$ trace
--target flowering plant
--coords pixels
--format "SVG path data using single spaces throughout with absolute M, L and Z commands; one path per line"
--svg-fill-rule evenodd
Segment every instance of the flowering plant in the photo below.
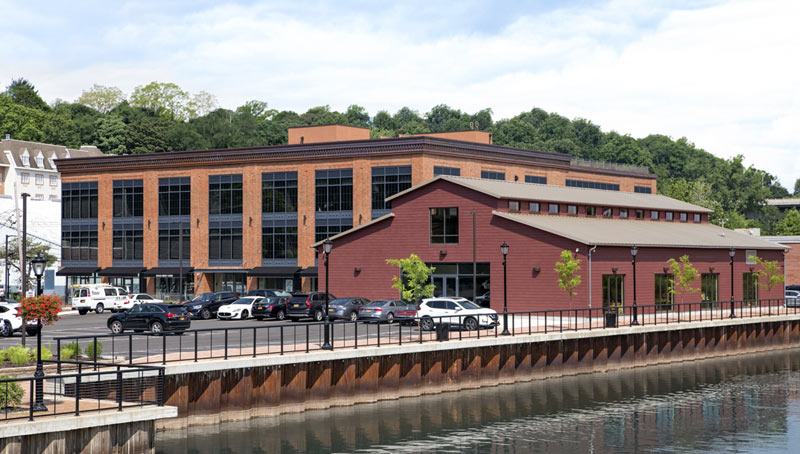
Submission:
M 44 325 L 49 325 L 60 319 L 59 314 L 61 309 L 62 303 L 58 296 L 52 295 L 42 295 L 37 297 L 29 297 L 21 300 L 19 309 L 20 315 L 24 320 L 40 320 Z

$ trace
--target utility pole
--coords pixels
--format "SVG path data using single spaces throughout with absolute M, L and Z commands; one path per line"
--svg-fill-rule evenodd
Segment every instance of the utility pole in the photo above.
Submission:
M 31 195 L 27 193 L 21 193 L 22 201 L 22 246 L 21 244 L 22 252 L 20 258 L 20 269 L 22 297 L 27 297 L 27 275 L 26 271 L 27 261 L 27 198 Z M 23 318 L 23 325 L 21 330 L 22 340 L 22 346 L 26 346 L 26 320 Z
M 8 301 L 8 293 L 10 292 L 9 279 L 8 253 L 8 241 L 9 235 L 5 234 L 5 258 L 4 263 L 5 267 L 4 276 L 4 286 L 5 284 L 4 292 L 3 301 Z

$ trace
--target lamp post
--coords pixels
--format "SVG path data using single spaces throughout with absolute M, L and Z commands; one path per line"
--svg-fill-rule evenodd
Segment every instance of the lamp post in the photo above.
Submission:
M 636 257 L 638 253 L 638 249 L 635 244 L 631 249 L 632 264 L 633 272 L 633 319 L 631 323 L 632 327 L 633 326 L 639 325 L 638 318 L 638 310 L 636 294 Z
M 736 252 L 735 248 L 731 247 L 729 251 L 731 272 L 731 282 L 730 289 L 731 287 L 730 300 L 730 318 L 736 318 L 734 306 L 735 306 L 734 299 L 734 259 Z
M 508 323 L 507 300 L 507 280 L 506 263 L 506 259 L 510 246 L 505 242 L 500 246 L 503 257 L 503 271 L 504 297 L 503 320 L 503 330 L 501 335 L 509 335 L 511 334 L 508 329 Z
M 328 265 L 329 255 L 332 249 L 332 241 L 327 237 L 323 242 L 324 261 L 325 271 L 325 280 L 326 284 L 325 289 L 325 309 L 324 332 L 324 342 L 321 349 L 332 350 L 333 346 L 330 342 L 329 319 L 329 280 Z
M 40 317 L 37 321 L 37 362 L 34 376 L 36 380 L 35 398 L 35 402 L 33 410 L 37 412 L 44 411 L 48 411 L 43 402 L 43 383 L 44 375 L 41 354 L 41 344 L 42 322 Z M 36 288 L 36 297 L 40 296 L 42 292 L 41 283 L 41 279 L 46 265 L 46 261 L 42 256 L 40 252 L 35 258 L 31 260 L 32 267 L 36 278 L 37 287 Z

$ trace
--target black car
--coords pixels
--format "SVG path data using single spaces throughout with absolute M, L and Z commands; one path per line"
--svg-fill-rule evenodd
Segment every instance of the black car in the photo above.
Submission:
M 283 295 L 270 296 L 265 297 L 263 301 L 253 304 L 252 310 L 252 314 L 258 321 L 263 320 L 266 318 L 274 318 L 281 321 L 286 318 L 287 306 L 291 296 L 288 293 Z
M 190 318 L 184 306 L 175 304 L 137 304 L 127 311 L 114 314 L 107 320 L 107 325 L 113 334 L 119 334 L 127 330 L 138 332 L 149 331 L 153 333 L 160 333 L 166 331 L 183 331 L 190 328 Z
M 365 298 L 352 297 L 348 298 L 340 298 L 329 301 L 329 316 L 330 320 L 343 319 L 354 321 L 358 320 L 360 308 L 370 303 L 370 300 Z
M 326 298 L 324 292 L 311 292 L 309 293 L 297 293 L 291 296 L 288 306 L 287 317 L 293 321 L 297 321 L 304 318 L 311 318 L 316 321 L 322 321 L 324 318 L 325 304 Z M 334 295 L 328 293 L 329 301 L 336 299 Z
M 191 301 L 183 303 L 192 318 L 199 318 L 205 320 L 215 317 L 219 308 L 223 305 L 236 301 L 239 297 L 236 293 L 228 291 L 221 292 L 209 292 L 198 295 Z

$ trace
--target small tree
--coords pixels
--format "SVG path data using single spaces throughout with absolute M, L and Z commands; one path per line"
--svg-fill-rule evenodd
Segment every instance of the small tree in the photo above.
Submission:
M 429 267 L 415 254 L 411 254 L 408 258 L 400 259 L 386 259 L 386 263 L 400 268 L 400 275 L 392 277 L 393 283 L 392 287 L 399 291 L 403 300 L 409 302 L 416 302 L 423 298 L 428 298 L 432 296 L 435 288 L 434 284 L 429 283 L 431 273 L 436 269 L 433 267 Z
M 784 276 L 777 261 L 768 261 L 756 256 L 751 256 L 750 258 L 754 259 L 761 268 L 753 273 L 757 276 L 756 285 L 765 287 L 768 293 L 769 293 L 774 286 L 784 282 Z
M 560 257 L 560 261 L 556 262 L 555 266 L 555 270 L 558 276 L 558 283 L 559 287 L 566 291 L 569 297 L 569 309 L 572 309 L 572 297 L 576 295 L 575 289 L 582 283 L 581 276 L 576 273 L 580 270 L 581 260 L 576 258 L 569 250 L 562 250 Z
M 697 269 L 691 264 L 688 255 L 683 255 L 677 262 L 674 258 L 670 258 L 667 262 L 673 276 L 670 280 L 670 293 L 674 295 L 679 294 L 690 294 L 698 291 L 701 289 L 692 287 L 692 284 L 699 276 Z

